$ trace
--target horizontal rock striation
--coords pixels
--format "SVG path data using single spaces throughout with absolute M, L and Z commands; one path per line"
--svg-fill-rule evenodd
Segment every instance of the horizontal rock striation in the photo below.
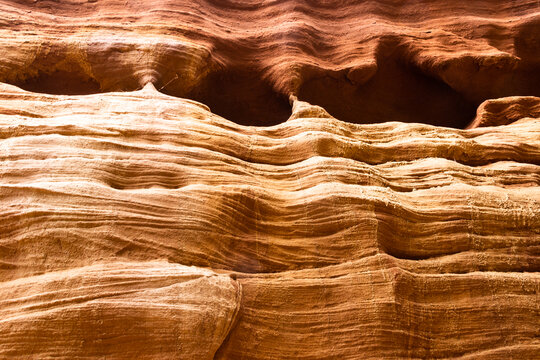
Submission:
M 240 302 L 240 286 L 228 276 L 216 274 L 209 270 L 159 262 L 128 263 L 124 262 L 109 263 L 55 272 L 2 283 L 0 294 L 1 317 L 0 324 L 0 356 L 7 358 L 125 358 L 151 359 L 156 357 L 171 358 L 212 359 L 233 324 Z
M 30 93 L 5 85 L 0 99 L 2 239 L 0 276 L 7 281 L 6 296 L 12 296 L 11 285 L 26 281 L 45 282 L 49 273 L 92 282 L 92 264 L 137 261 L 140 266 L 158 259 L 230 273 L 243 288 L 236 323 L 231 310 L 206 309 L 223 323 L 210 341 L 216 341 L 205 354 L 211 354 L 220 346 L 215 358 L 356 358 L 362 353 L 374 357 L 423 358 L 469 356 L 489 358 L 529 357 L 537 351 L 540 223 L 540 119 L 526 117 L 510 125 L 458 130 L 415 124 L 352 125 L 325 116 L 320 108 L 297 102 L 295 118 L 273 128 L 242 127 L 213 114 L 200 104 L 160 94 L 151 87 L 135 92 L 85 96 L 55 96 Z M 119 312 L 110 330 L 97 330 L 89 336 L 90 345 L 71 344 L 82 335 L 70 334 L 62 344 L 70 348 L 69 357 L 105 354 L 114 358 L 130 358 L 134 353 L 121 348 L 94 345 L 110 334 L 132 333 Z M 143 310 L 145 315 L 137 315 L 137 309 L 153 299 L 126 285 L 134 304 L 110 301 L 110 311 L 124 308 L 149 329 L 160 326 L 160 309 Z M 22 316 L 21 334 L 39 344 L 31 347 L 3 343 L 7 353 L 29 349 L 55 352 L 46 336 L 43 345 L 32 334 L 35 318 Z M 92 304 L 70 313 L 90 328 L 99 319 L 90 317 Z M 144 349 L 155 358 L 183 353 L 165 349 L 157 351 L 150 345 Z M 184 287 L 171 296 L 167 284 L 164 295 L 185 301 Z M 240 287 L 224 280 L 235 300 Z M 83 288 L 80 295 L 101 297 L 93 288 Z M 194 288 L 213 294 L 212 286 L 195 284 Z M 158 331 L 177 332 L 171 322 Z M 27 291 L 38 297 L 42 287 L 30 287 Z M 235 322 L 225 342 L 223 329 Z M 136 330 L 128 345 L 142 340 Z M 185 333 L 200 327 L 196 321 Z M 165 347 L 175 342 L 164 338 Z M 174 277 L 166 284 L 181 282 Z M 66 334 L 53 332 L 55 339 Z M 184 358 L 205 358 L 203 354 Z
M 540 351 L 540 60 L 538 1 L 468 1 L 214 1 L 14 1 L 0 0 L 0 223 L 0 358 L 15 359 L 441 359 L 535 359 Z

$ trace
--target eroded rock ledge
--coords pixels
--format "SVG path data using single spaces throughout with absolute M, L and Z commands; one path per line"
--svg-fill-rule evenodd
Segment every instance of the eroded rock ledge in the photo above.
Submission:
M 272 128 L 242 127 L 209 112 L 206 106 L 161 94 L 149 86 L 142 91 L 81 96 L 40 95 L 4 85 L 0 92 L 2 238 L 0 275 L 4 281 L 0 311 L 7 314 L 1 324 L 0 353 L 5 355 L 80 358 L 103 356 L 114 358 L 210 358 L 219 346 L 216 359 L 335 358 L 356 358 L 359 352 L 378 358 L 530 357 L 537 352 L 540 218 L 540 118 L 525 117 L 509 125 L 460 130 L 405 123 L 354 125 L 327 116 L 322 108 L 297 102 L 292 120 Z M 208 267 L 223 274 L 208 278 L 209 272 Z M 170 263 L 152 264 L 158 258 Z M 184 268 L 174 263 L 199 267 Z

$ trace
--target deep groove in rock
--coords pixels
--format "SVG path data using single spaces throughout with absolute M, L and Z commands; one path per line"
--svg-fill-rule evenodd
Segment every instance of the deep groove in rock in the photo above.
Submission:
M 366 124 L 393 121 L 427 124 L 462 129 L 466 128 L 475 117 L 478 106 L 486 99 L 486 94 L 471 98 L 470 94 L 462 94 L 431 74 L 427 74 L 407 61 L 407 53 L 397 45 L 391 42 L 382 44 L 384 54 L 378 54 L 377 70 L 371 79 L 363 84 L 356 84 L 346 77 L 347 72 L 322 72 L 301 82 L 296 95 L 299 100 L 323 107 L 326 111 L 339 120 L 352 123 Z M 259 69 L 234 65 L 209 74 L 190 90 L 186 92 L 180 78 L 163 78 L 160 82 L 165 85 L 157 88 L 167 95 L 195 100 L 209 106 L 212 112 L 238 124 L 254 126 L 271 126 L 285 122 L 291 116 L 292 108 L 287 94 L 277 91 L 271 80 Z M 65 62 L 55 65 L 53 60 L 44 57 L 28 69 L 28 75 L 8 82 L 28 91 L 58 95 L 83 95 L 115 91 L 137 91 L 137 80 L 135 75 L 113 81 L 113 87 L 102 84 L 87 74 L 78 64 Z M 504 96 L 527 95 L 540 96 L 540 88 L 535 80 L 539 79 L 537 63 L 527 62 L 511 73 L 512 80 L 504 94 L 494 94 Z

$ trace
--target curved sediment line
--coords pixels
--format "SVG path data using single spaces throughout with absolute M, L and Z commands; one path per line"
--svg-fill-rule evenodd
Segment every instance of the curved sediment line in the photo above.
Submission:
M 298 117 L 276 127 L 260 128 L 240 126 L 209 113 L 203 106 L 159 94 L 151 88 L 132 93 L 68 97 L 42 96 L 19 92 L 8 86 L 8 94 L 21 94 L 34 113 L 43 117 L 14 115 L 16 95 L 6 95 L 1 104 L 9 112 L 0 119 L 1 146 L 5 149 L 2 172 L 2 200 L 6 205 L 2 232 L 6 275 L 26 271 L 37 259 L 23 260 L 38 243 L 47 257 L 38 257 L 39 268 L 52 270 L 67 260 L 70 267 L 90 264 L 95 260 L 74 255 L 96 253 L 98 257 L 146 260 L 165 258 L 175 262 L 252 273 L 319 267 L 350 261 L 383 252 L 412 261 L 490 250 L 504 258 L 511 248 L 525 258 L 536 252 L 539 231 L 535 197 L 538 183 L 536 154 L 540 149 L 536 119 L 523 119 L 511 125 L 462 131 L 415 124 L 389 123 L 377 125 L 353 125 L 330 118 L 324 110 L 305 103 L 295 103 Z M 518 263 L 510 268 L 536 269 L 535 261 Z M 92 108 L 100 109 L 107 119 L 90 114 Z M 461 269 L 460 261 L 453 262 L 446 267 Z M 65 114 L 67 105 L 74 114 Z
M 335 182 L 352 185 L 385 187 L 397 192 L 408 192 L 461 183 L 473 186 L 497 186 L 501 188 L 526 188 L 540 185 L 540 166 L 511 162 L 499 162 L 479 167 L 469 167 L 447 160 L 436 158 L 415 160 L 410 162 L 388 163 L 372 166 L 342 158 L 314 157 L 292 165 L 278 167 L 235 161 L 227 157 L 220 158 L 214 153 L 204 154 L 200 150 L 194 159 L 192 151 L 187 152 L 174 158 L 165 159 L 158 154 L 153 155 L 143 154 L 128 157 L 119 156 L 107 159 L 104 151 L 98 165 L 95 160 L 100 158 L 97 151 L 87 158 L 80 148 L 76 153 L 70 154 L 55 153 L 53 158 L 37 159 L 30 153 L 28 158 L 20 158 L 12 153 L 11 158 L 16 160 L 4 161 L 4 168 L 1 173 L 4 184 L 30 184 L 42 181 L 50 182 L 83 181 L 101 183 L 119 190 L 139 190 L 155 188 L 176 189 L 195 184 L 210 185 L 234 185 L 242 182 L 256 186 L 264 183 L 266 188 L 278 191 L 296 191 L 308 189 L 315 184 Z M 45 175 L 42 171 L 43 167 L 49 169 Z M 69 161 L 70 167 L 66 172 L 65 166 Z
M 34 144 L 44 141 L 62 146 L 66 140 L 70 147 L 89 147 L 117 152 L 146 152 L 149 156 L 153 151 L 172 154 L 185 147 L 202 148 L 215 152 L 217 156 L 228 155 L 248 162 L 272 165 L 290 165 L 317 156 L 351 159 L 373 165 L 396 161 L 409 161 L 429 157 L 441 158 L 472 166 L 480 166 L 499 161 L 513 161 L 538 165 L 540 136 L 537 126 L 538 120 L 531 118 L 522 119 L 509 126 L 480 128 L 465 131 L 414 124 L 389 123 L 377 125 L 352 125 L 330 118 L 297 118 L 275 127 L 259 128 L 238 126 L 212 114 L 192 103 L 174 99 L 163 101 L 163 107 L 157 109 L 150 104 L 157 99 L 152 93 L 143 91 L 134 93 L 132 122 L 126 122 L 126 114 L 120 102 L 131 98 L 114 94 L 89 98 L 91 107 L 92 102 L 110 114 L 105 124 L 103 119 L 89 114 L 89 110 L 78 112 L 77 108 L 85 102 L 86 98 L 56 99 L 61 101 L 52 104 L 36 101 L 33 113 L 44 119 L 23 117 L 9 115 L 0 121 L 0 134 L 5 145 L 17 149 L 17 143 L 26 140 L 18 137 L 32 135 Z M 4 99 L 7 113 L 12 114 L 13 100 Z M 64 108 L 69 104 L 74 114 L 66 116 Z M 146 117 L 152 117 L 153 130 L 148 129 Z
M 452 358 L 499 347 L 507 331 L 517 328 L 516 337 L 507 340 L 506 345 L 515 346 L 526 354 L 539 348 L 533 341 L 528 349 L 521 346 L 527 344 L 535 329 L 522 314 L 534 317 L 537 306 L 534 300 L 539 280 L 537 274 L 474 273 L 458 275 L 419 275 L 391 266 L 378 270 L 371 265 L 364 271 L 358 271 L 353 265 L 340 265 L 344 275 L 336 278 L 331 272 L 319 269 L 283 274 L 253 275 L 239 278 L 244 290 L 244 320 L 236 327 L 224 349 L 224 353 L 231 357 L 239 355 L 239 349 L 245 349 L 256 358 L 269 359 L 278 355 L 294 357 L 298 350 L 305 356 L 316 355 L 325 358 L 356 353 L 359 349 L 366 352 L 372 351 L 400 358 Z M 253 328 L 261 329 L 248 342 L 244 336 Z M 308 334 L 296 329 L 304 327 L 314 329 Z M 289 296 L 285 302 L 280 291 L 286 291 Z M 487 323 L 496 324 L 488 330 L 483 326 Z M 264 346 L 271 339 L 274 346 Z M 492 289 L 488 294 L 486 288 Z
M 78 268 L 10 281 L 4 281 L 0 293 L 0 331 L 3 335 L 0 339 L 0 354 L 7 357 L 27 356 L 30 347 L 32 356 L 47 356 L 52 353 L 61 353 L 60 358 L 76 358 L 104 356 L 118 358 L 130 356 L 149 358 L 157 353 L 174 357 L 211 359 L 227 335 L 238 311 L 239 294 L 241 286 L 226 275 L 219 275 L 209 270 L 161 262 L 115 262 Z M 196 334 L 201 331 L 205 332 L 206 340 L 201 341 Z M 143 349 L 136 347 L 141 341 L 145 344 Z
M 72 181 L 68 183 L 45 183 L 30 185 L 4 185 L 1 189 L 3 202 L 10 211 L 3 211 L 4 258 L 25 259 L 26 247 L 40 246 L 49 248 L 43 266 L 48 268 L 69 253 L 70 262 L 81 263 L 92 260 L 86 254 L 83 258 L 76 255 L 92 251 L 108 258 L 116 256 L 143 259 L 165 258 L 180 263 L 250 272 L 267 272 L 335 264 L 383 251 L 399 258 L 417 260 L 469 251 L 507 251 L 511 246 L 514 252 L 534 254 L 540 240 L 538 217 L 534 210 L 538 205 L 536 188 L 531 188 L 524 193 L 517 189 L 455 185 L 405 193 L 393 192 L 385 188 L 325 183 L 300 191 L 276 191 L 250 185 L 221 186 L 191 185 L 177 190 L 153 189 L 125 192 L 86 182 L 78 183 Z M 79 237 L 92 238 L 92 242 L 84 245 L 79 242 Z M 90 247 L 86 250 L 75 250 L 74 247 Z M 22 261 L 20 267 L 27 267 L 26 261 Z M 42 223 L 55 224 L 44 228 Z M 72 234 L 72 239 L 66 239 L 66 234 Z
M 9 315 L 0 323 L 0 327 L 12 326 L 11 336 L 0 341 L 5 354 L 24 354 L 10 344 L 10 337 L 26 334 L 32 338 L 37 325 L 42 335 L 33 341 L 33 351 L 56 351 L 55 347 L 62 343 L 63 354 L 77 356 L 96 353 L 123 357 L 127 350 L 117 344 L 111 347 L 107 339 L 124 336 L 126 327 L 136 320 L 142 325 L 166 308 L 168 316 L 158 322 L 166 329 L 178 321 L 199 320 L 193 324 L 206 329 L 208 323 L 215 332 L 206 340 L 215 342 L 201 348 L 200 340 L 192 344 L 191 328 L 182 327 L 183 331 L 172 331 L 182 339 L 182 347 L 175 347 L 176 340 L 160 332 L 157 340 L 170 354 L 211 359 L 218 345 L 217 359 L 240 355 L 240 349 L 247 350 L 254 356 L 265 359 L 280 354 L 291 356 L 299 349 L 306 355 L 334 356 L 337 352 L 344 355 L 360 347 L 365 351 L 375 351 L 373 341 L 385 343 L 385 348 L 376 351 L 410 358 L 466 356 L 483 351 L 490 352 L 498 348 L 507 328 L 512 327 L 514 336 L 505 343 L 520 353 L 529 353 L 539 348 L 536 343 L 526 341 L 536 332 L 523 314 L 534 314 L 536 307 L 534 300 L 539 280 L 537 274 L 478 272 L 463 274 L 418 274 L 399 268 L 391 257 L 378 255 L 372 263 L 347 263 L 322 269 L 310 269 L 274 274 L 240 274 L 235 282 L 227 275 L 216 274 L 209 270 L 159 262 L 117 262 L 73 269 L 5 282 L 0 299 L 8 297 L 9 305 L 1 310 Z M 83 343 L 76 342 L 78 331 L 64 333 L 67 327 L 54 316 L 55 309 L 62 311 L 64 320 L 78 317 L 79 325 L 84 328 L 97 315 L 106 330 L 87 333 Z M 152 354 L 156 333 L 133 325 L 124 343 L 128 348 L 131 343 L 144 338 L 147 347 L 137 355 Z M 234 314 L 239 308 L 238 290 L 242 286 L 241 317 L 225 341 L 221 344 L 234 320 Z M 273 347 L 261 346 L 270 337 L 276 341 Z M 496 325 L 488 332 L 483 325 L 487 322 Z M 308 336 L 301 329 L 307 326 L 313 329 Z M 283 290 L 290 294 L 286 301 L 282 298 Z M 178 303 L 178 292 L 182 293 L 182 304 Z M 36 312 L 36 306 L 49 310 Z M 488 295 L 483 291 L 486 287 L 492 289 Z M 357 336 L 367 331 L 370 337 Z M 361 324 L 355 320 L 359 317 L 365 319 Z M 61 334 L 62 342 L 55 339 Z

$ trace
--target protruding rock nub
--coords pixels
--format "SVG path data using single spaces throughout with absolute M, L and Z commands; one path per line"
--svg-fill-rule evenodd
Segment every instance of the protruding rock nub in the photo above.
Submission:
M 156 87 L 155 83 L 156 84 L 158 83 L 158 79 L 160 79 L 160 74 L 155 70 L 151 70 L 147 69 L 143 71 L 139 71 L 136 75 L 138 79 L 139 84 L 144 88 L 149 84 L 153 84 L 152 85 L 155 91 Z
M 290 94 L 289 99 L 292 106 L 292 113 L 288 120 L 291 120 L 301 118 L 333 118 L 323 107 L 311 104 L 307 102 L 298 100 L 296 96 Z
M 149 93 L 153 92 L 157 92 L 157 90 L 152 82 L 147 82 L 142 89 L 142 91 Z
M 514 96 L 508 97 L 487 100 L 478 107 L 476 116 L 472 122 L 465 129 L 472 129 L 482 127 L 507 125 L 521 119 L 529 117 L 536 118 L 540 116 L 540 98 L 532 96 Z

